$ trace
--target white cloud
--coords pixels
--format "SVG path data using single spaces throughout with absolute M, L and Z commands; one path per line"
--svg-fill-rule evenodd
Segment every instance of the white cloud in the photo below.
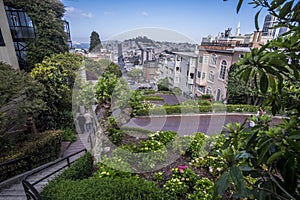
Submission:
M 81 10 L 74 7 L 66 7 L 65 10 L 66 10 L 66 14 L 65 15 L 69 17 L 76 17 L 80 16 L 86 18 L 92 18 L 93 16 L 91 12 L 85 12 Z
M 144 10 L 141 14 L 144 16 L 149 16 L 149 13 L 145 11 Z

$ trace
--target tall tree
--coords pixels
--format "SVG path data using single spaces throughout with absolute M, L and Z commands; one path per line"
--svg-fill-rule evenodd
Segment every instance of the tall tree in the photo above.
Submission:
M 101 41 L 99 35 L 96 31 L 94 31 L 91 33 L 90 40 L 90 44 L 89 51 L 92 52 L 100 52 L 100 51 L 102 47 Z
M 27 61 L 29 66 L 28 72 L 33 68 L 35 64 L 39 63 L 43 60 L 45 56 L 49 56 L 56 53 L 63 53 L 68 51 L 69 49 L 67 42 L 68 38 L 67 34 L 64 31 L 64 22 L 62 19 L 65 11 L 64 6 L 59 0 L 25 0 L 21 1 L 17 0 L 4 0 L 5 5 L 15 8 L 19 9 L 23 9 L 31 19 L 36 29 L 36 37 L 34 41 L 28 41 Z
M 42 112 L 46 108 L 45 103 L 42 99 L 45 89 L 42 84 L 32 78 L 30 75 L 23 71 L 14 69 L 10 66 L 0 62 L 0 126 L 0 151 L 6 146 L 6 142 L 13 138 L 9 134 L 9 132 L 21 129 L 23 130 L 26 122 L 30 122 L 30 132 L 34 134 L 36 130 L 35 127 L 34 118 L 38 116 L 38 113 Z
M 54 54 L 50 57 L 45 58 L 42 63 L 38 63 L 32 71 L 31 74 L 33 77 L 45 86 L 46 90 L 44 94 L 44 101 L 46 102 L 48 110 L 44 112 L 40 119 L 41 125 L 44 126 L 40 128 L 49 129 L 54 129 L 61 128 L 62 125 L 68 126 L 72 126 L 73 122 L 71 113 L 72 107 L 72 90 L 74 85 L 77 72 L 81 65 L 81 58 L 73 54 L 67 53 L 62 54 Z

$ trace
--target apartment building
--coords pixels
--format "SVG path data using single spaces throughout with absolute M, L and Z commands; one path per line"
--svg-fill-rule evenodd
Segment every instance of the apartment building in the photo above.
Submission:
M 250 51 L 250 49 L 246 47 L 235 47 L 231 49 L 230 48 L 222 50 L 218 48 L 215 49 L 211 48 L 208 49 L 202 48 L 199 51 L 199 58 L 197 67 L 196 71 L 195 88 L 195 96 L 200 96 L 204 94 L 208 94 L 212 95 L 215 101 L 225 101 L 227 98 L 227 85 L 228 73 L 231 66 L 239 60 L 239 58 L 243 57 L 245 53 Z
M 1 61 L 12 66 L 13 68 L 18 69 L 19 69 L 19 65 L 17 57 L 15 50 L 13 41 L 8 22 L 4 6 L 3 0 L 0 0 L 0 61 Z

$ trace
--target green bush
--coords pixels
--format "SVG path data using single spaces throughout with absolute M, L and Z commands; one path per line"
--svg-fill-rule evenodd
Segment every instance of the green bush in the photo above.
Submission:
M 51 196 L 56 194 L 60 191 L 56 191 L 58 185 L 59 185 L 64 182 L 65 182 L 77 181 L 85 179 L 91 176 L 93 172 L 93 157 L 88 151 L 86 154 L 74 162 L 70 167 L 65 170 L 60 174 L 46 184 L 41 193 L 43 199 L 51 199 Z
M 209 100 L 201 99 L 198 100 L 198 105 L 201 106 L 199 105 L 204 106 L 208 106 L 212 104 Z
M 176 95 L 182 95 L 182 90 L 180 88 L 176 87 L 175 86 L 172 90 L 172 92 Z
M 81 180 L 87 178 L 92 175 L 93 169 L 94 169 L 93 164 L 93 157 L 90 152 L 86 152 L 84 156 L 81 157 L 72 164 L 71 165 L 68 169 L 64 170 L 56 179 L 60 180 L 64 179 L 75 180 Z
M 199 155 L 205 151 L 205 141 L 207 137 L 204 133 L 198 132 L 200 133 L 195 134 L 195 135 L 192 142 L 191 143 L 186 152 L 186 156 L 187 155 L 191 156 L 191 158 L 199 157 Z
M 158 131 L 154 133 L 149 135 L 149 140 L 155 140 L 162 143 L 162 144 L 166 145 L 172 141 L 173 139 L 174 141 L 174 139 L 177 134 L 177 132 L 173 131 Z
M 203 94 L 201 97 L 201 99 L 212 99 L 214 97 L 212 95 L 208 94 Z
M 0 162 L 3 162 L 22 157 L 28 155 L 32 155 L 37 154 L 43 151 L 43 149 L 49 150 L 45 153 L 53 155 L 54 154 L 58 156 L 60 152 L 61 139 L 63 131 L 59 130 L 54 130 L 56 131 L 47 131 L 39 134 L 35 137 L 33 141 L 29 141 L 21 148 L 16 149 L 10 152 L 4 152 L 7 154 L 3 154 L 0 158 Z
M 114 157 L 103 157 L 101 162 L 99 163 L 98 164 L 98 170 L 93 175 L 99 178 L 108 177 L 127 177 L 131 176 L 131 172 L 133 172 L 133 170 L 131 168 L 130 164 L 123 160 L 124 159 L 116 156 Z
M 121 129 L 122 130 L 128 134 L 140 133 L 141 134 L 149 134 L 154 132 L 151 130 L 141 128 L 126 126 L 122 126 Z
M 108 137 L 110 141 L 114 144 L 118 146 L 121 145 L 121 144 L 124 134 L 123 130 L 113 128 L 109 128 L 111 129 L 108 129 Z
M 74 130 L 71 129 L 71 128 L 67 128 L 63 130 L 62 137 L 62 141 L 76 142 L 75 141 L 77 140 L 77 136 L 74 131 Z
M 245 112 L 256 113 L 258 109 L 258 107 L 257 106 L 249 105 L 234 105 L 228 104 L 226 105 L 222 103 L 213 103 L 213 105 L 210 101 L 206 100 L 198 100 L 198 106 L 193 105 L 190 100 L 186 102 L 186 103 L 174 105 L 168 105 L 168 104 L 161 106 L 155 106 L 154 108 L 150 109 L 142 109 L 137 111 L 137 115 L 140 116 L 146 116 L 150 114 L 153 115 L 165 115 L 191 113 L 206 113 L 214 111 L 215 112 Z M 270 113 L 270 107 L 266 107 L 265 110 L 268 113 Z
M 197 181 L 193 189 L 195 189 L 194 190 L 193 194 L 188 194 L 188 199 L 191 200 L 211 200 L 213 196 L 214 184 L 214 183 L 207 178 L 201 178 L 201 179 Z
M 84 200 L 121 200 L 158 200 L 175 199 L 175 198 L 166 194 L 163 190 L 159 189 L 155 182 L 146 181 L 145 179 L 135 177 L 123 178 L 118 177 L 114 178 L 110 177 L 101 178 L 91 177 L 91 178 L 78 181 L 64 180 L 59 182 L 46 192 L 42 191 L 42 198 L 45 200 Z
M 143 90 L 143 94 L 145 95 L 154 94 L 156 93 L 156 91 L 152 89 L 148 89 L 150 90 Z
M 172 171 L 172 178 L 165 183 L 163 187 L 168 194 L 177 196 L 180 199 L 185 196 L 186 196 L 188 192 L 192 190 L 198 178 L 196 174 L 190 169 L 189 170 L 188 166 L 178 166 L 177 168 L 173 168 Z

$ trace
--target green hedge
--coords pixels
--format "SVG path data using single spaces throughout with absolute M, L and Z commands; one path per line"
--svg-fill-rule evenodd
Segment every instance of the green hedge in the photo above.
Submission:
M 43 199 L 52 199 L 50 198 L 55 192 L 56 194 L 57 185 L 59 185 L 63 182 L 67 181 L 67 182 L 71 181 L 82 180 L 87 178 L 91 176 L 93 172 L 94 167 L 93 166 L 93 157 L 88 151 L 86 154 L 77 160 L 68 168 L 61 173 L 48 183 L 44 188 L 41 193 Z
M 117 178 L 107 177 L 103 178 L 91 177 L 91 178 L 78 181 L 68 180 L 63 180 L 57 183 L 49 190 L 42 192 L 42 198 L 45 200 L 98 200 L 149 200 L 153 199 L 157 200 L 174 199 L 176 198 L 167 195 L 163 190 L 159 189 L 157 185 L 153 182 L 147 181 L 144 179 L 135 177 L 123 178 L 115 177 Z
M 158 115 L 182 114 L 191 113 L 198 113 L 219 112 L 245 112 L 256 113 L 258 109 L 258 106 L 248 105 L 234 105 L 218 103 L 208 104 L 208 102 L 202 100 L 199 104 L 199 106 L 184 104 L 182 105 L 171 105 L 157 106 L 152 109 L 148 110 L 146 109 L 142 109 L 137 111 L 137 116 Z M 265 108 L 265 111 L 269 113 L 270 108 Z
M 148 96 L 143 96 L 143 100 L 152 101 L 164 101 L 164 98 L 159 96 L 150 96 L 146 95 Z
M 87 178 L 92 175 L 93 169 L 94 169 L 93 164 L 93 157 L 90 152 L 88 152 L 83 156 L 77 160 L 67 169 L 63 171 L 60 175 L 55 178 L 59 180 L 65 179 L 76 180 L 81 180 Z

